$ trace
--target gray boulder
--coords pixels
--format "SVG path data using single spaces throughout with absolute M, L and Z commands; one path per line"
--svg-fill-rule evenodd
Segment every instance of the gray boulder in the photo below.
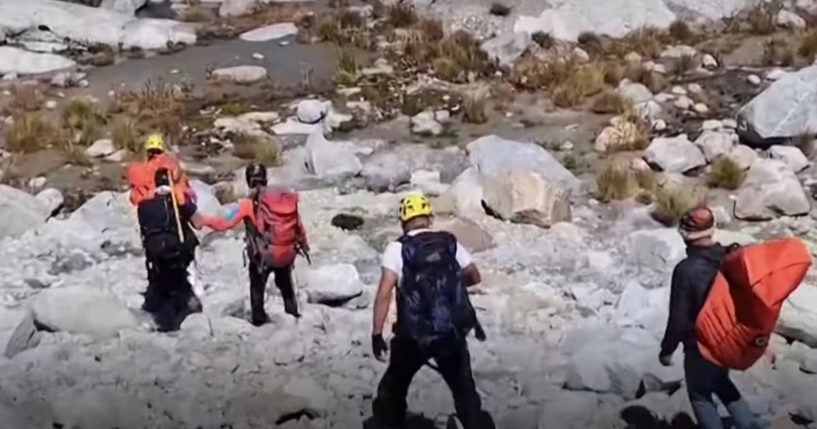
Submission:
M 645 86 L 643 84 L 631 82 L 630 80 L 626 79 L 620 82 L 616 92 L 623 98 L 629 100 L 634 104 L 646 103 L 653 98 L 652 92 Z
M 36 346 L 39 341 L 37 334 L 37 330 L 32 313 L 27 312 L 12 333 L 5 345 L 4 357 L 12 358 L 19 353 Z
M 638 267 L 660 270 L 671 270 L 675 264 L 685 257 L 685 245 L 682 238 L 675 229 L 666 228 L 649 230 L 642 230 L 631 233 L 626 240 L 627 255 L 630 263 Z
M 717 157 L 721 155 L 728 155 L 732 150 L 738 137 L 735 134 L 719 131 L 706 130 L 695 140 L 694 144 L 703 152 L 707 162 L 711 162 Z
M 537 173 L 544 179 L 562 190 L 570 189 L 578 185 L 579 181 L 573 174 L 559 163 L 548 151 L 537 145 L 532 143 L 509 140 L 493 135 L 489 135 L 480 138 L 468 144 L 467 149 L 471 164 L 480 173 L 485 176 L 498 175 L 516 170 L 527 170 Z
M 362 163 L 355 154 L 353 150 L 352 145 L 344 142 L 331 142 L 326 139 L 322 132 L 315 132 L 308 137 L 306 145 L 306 165 L 308 170 L 320 178 L 341 178 L 354 176 L 360 173 L 363 167 Z
M 721 0 L 717 1 L 697 0 L 666 0 L 667 5 L 671 7 L 687 11 L 697 17 L 709 20 L 716 20 L 727 17 L 733 16 L 737 14 L 760 4 L 762 0 Z
M 478 253 L 487 250 L 496 246 L 493 237 L 480 224 L 468 219 L 454 218 L 435 222 L 435 228 L 449 232 L 456 236 L 459 242 L 471 253 Z
M 529 33 L 525 32 L 503 32 L 498 36 L 488 40 L 482 44 L 482 50 L 486 52 L 490 57 L 496 59 L 501 66 L 512 66 L 517 59 L 522 56 L 528 48 L 532 41 Z
M 469 167 L 458 176 L 454 180 L 451 185 L 439 199 L 446 201 L 442 204 L 451 204 L 452 212 L 461 217 L 474 218 L 479 218 L 486 215 L 482 206 L 483 194 L 483 186 L 484 178 L 474 167 Z
M 758 153 L 753 149 L 745 145 L 739 144 L 732 149 L 727 156 L 744 170 L 748 170 L 755 162 L 759 157 Z
M 35 196 L 15 188 L 4 185 L 0 185 L 0 216 L 3 220 L 0 224 L 0 240 L 7 238 L 15 238 L 20 236 L 27 231 L 45 223 L 46 220 L 50 213 L 49 207 Z
M 266 68 L 259 66 L 254 66 L 244 65 L 217 69 L 212 72 L 212 74 L 216 79 L 231 81 L 241 84 L 250 84 L 267 78 L 268 74 Z
M 297 118 L 299 122 L 307 124 L 314 124 L 320 122 L 327 114 L 331 106 L 331 102 L 309 99 L 300 101 L 297 106 Z
M 399 186 L 410 182 L 412 173 L 418 170 L 439 171 L 441 182 L 446 183 L 451 181 L 466 168 L 466 161 L 461 151 L 454 149 L 439 150 L 420 145 L 392 145 L 380 149 L 364 161 L 361 173 L 364 179 L 366 188 L 375 192 L 381 192 L 394 189 Z
M 536 172 L 521 170 L 515 170 L 499 175 L 490 176 L 486 180 L 484 191 L 484 203 L 500 218 L 511 222 L 531 224 L 544 228 L 548 228 L 557 222 L 570 221 L 571 217 L 570 203 L 566 200 L 562 192 Z
M 803 284 L 788 297 L 784 304 L 777 326 L 776 331 L 785 337 L 797 340 L 812 347 L 817 347 L 817 309 L 814 304 L 817 300 L 817 288 L 808 284 Z
M 257 0 L 223 0 L 219 9 L 219 16 L 224 17 L 231 17 L 249 14 L 257 4 Z
M 793 172 L 798 173 L 809 167 L 810 163 L 809 161 L 800 149 L 792 146 L 784 146 L 777 145 L 770 147 L 767 153 L 769 158 L 779 160 L 784 162 L 791 168 Z
M 705 156 L 697 146 L 689 141 L 686 135 L 682 135 L 670 138 L 660 137 L 653 140 L 645 152 L 644 158 L 649 164 L 658 168 L 662 171 L 669 173 L 684 173 L 706 165 L 707 163 Z
M 357 270 L 354 265 L 348 264 L 337 264 L 308 269 L 304 275 L 304 280 L 309 303 L 336 304 L 342 303 L 363 294 L 363 285 L 361 281 Z
M 48 188 L 43 190 L 36 194 L 36 198 L 42 202 L 45 206 L 49 213 L 52 213 L 62 205 L 64 201 L 64 197 L 62 193 L 58 189 L 54 188 Z
M 807 214 L 810 210 L 810 204 L 808 198 L 801 185 L 791 168 L 785 163 L 779 160 L 759 159 L 752 166 L 743 185 L 739 191 L 735 204 L 734 212 L 737 219 L 746 220 L 769 220 L 781 215 L 787 215 L 791 216 Z
M 101 338 L 114 336 L 122 329 L 137 329 L 139 324 L 134 314 L 115 298 L 111 296 L 93 292 L 80 288 L 67 288 L 65 289 L 48 289 L 37 295 L 32 304 L 34 318 L 38 324 L 44 326 L 53 331 L 62 331 L 77 334 L 83 334 Z
M 738 120 L 738 132 L 743 140 L 754 146 L 760 146 L 770 140 L 790 139 L 806 133 L 817 134 L 817 74 L 817 66 L 813 65 L 795 72 L 787 74 L 773 83 L 740 110 Z

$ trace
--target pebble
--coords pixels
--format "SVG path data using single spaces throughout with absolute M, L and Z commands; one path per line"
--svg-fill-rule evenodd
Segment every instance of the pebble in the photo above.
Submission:
M 788 73 L 784 70 L 777 68 L 779 69 L 774 69 L 769 71 L 766 75 L 766 79 L 771 81 L 775 81 L 779 79 Z
M 704 114 L 709 112 L 709 110 L 708 106 L 702 103 L 696 103 L 693 107 L 694 110 L 699 113 Z
M 585 63 L 589 61 L 590 60 L 590 56 L 589 55 L 586 51 L 579 47 L 575 47 L 572 52 L 572 55 L 573 59 L 574 59 L 580 63 Z
M 18 77 L 19 76 L 15 73 L 8 73 L 3 76 L 2 80 L 8 81 L 12 80 L 16 80 Z
M 681 96 L 674 102 L 674 106 L 679 109 L 686 110 L 691 108 L 694 104 L 694 102 L 689 98 L 685 96 Z
M 79 86 L 82 88 L 86 88 L 91 84 L 88 82 L 89 81 L 84 79 L 79 82 Z
M 574 143 L 570 141 L 566 141 L 560 146 L 560 150 L 563 151 L 571 151 L 574 147 Z
M 64 99 L 66 98 L 66 94 L 62 92 L 59 92 L 56 94 L 58 98 Z
M 737 121 L 734 119 L 724 119 L 720 122 L 722 122 L 724 128 L 733 129 L 737 129 Z
M 687 90 L 680 86 L 674 86 L 671 90 L 672 93 L 676 95 L 683 96 L 688 94 Z
M 285 41 L 280 41 L 279 44 L 281 46 L 288 46 L 290 43 L 290 41 L 284 40 Z
M 713 69 L 718 67 L 718 63 L 714 56 L 710 54 L 705 54 L 702 58 L 702 66 L 705 68 L 709 69 Z
M 178 69 L 174 69 L 170 71 L 171 76 L 172 75 L 175 75 L 179 73 L 179 70 Z
M 705 120 L 702 125 L 702 129 L 711 131 L 720 129 L 724 127 L 722 121 L 716 120 Z
M 695 94 L 699 94 L 703 92 L 703 89 L 700 84 L 694 83 L 690 84 L 689 84 L 687 88 L 690 93 Z
M 755 75 L 750 75 L 747 77 L 747 81 L 752 84 L 755 85 L 760 85 L 762 82 L 761 78 L 759 76 Z
M 652 129 L 655 131 L 662 131 L 666 129 L 667 127 L 667 122 L 663 120 L 660 119 L 652 121 Z
M 108 92 L 108 96 L 112 98 L 114 98 L 116 96 L 116 92 L 112 90 Z
M 654 98 L 657 102 L 661 103 L 665 103 L 670 101 L 674 99 L 676 97 L 672 94 L 666 93 L 658 93 Z
M 52 110 L 56 109 L 57 105 L 57 102 L 54 100 L 47 100 L 45 104 L 46 109 L 51 110 Z
M 264 55 L 263 55 L 259 53 L 253 53 L 251 57 L 257 60 L 261 60 L 265 59 Z
M 642 61 L 642 56 L 636 52 L 630 52 L 624 57 L 625 61 L 629 62 L 630 63 L 636 63 L 640 64 Z
M 44 177 L 40 176 L 31 179 L 28 184 L 29 188 L 33 189 L 34 190 L 39 190 L 43 188 L 46 184 L 48 180 Z
M 3 93 L 4 96 L 10 96 L 12 95 L 10 91 L 8 90 L 4 90 Z

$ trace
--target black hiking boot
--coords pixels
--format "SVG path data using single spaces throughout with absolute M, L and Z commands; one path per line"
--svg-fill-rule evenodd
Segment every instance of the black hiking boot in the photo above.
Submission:
M 270 323 L 270 319 L 266 312 L 264 312 L 260 314 L 253 314 L 251 321 L 252 325 L 259 327 L 264 325 L 268 323 Z
M 284 307 L 285 313 L 291 315 L 297 319 L 301 317 L 301 315 L 298 311 L 298 305 L 296 299 L 294 298 L 284 299 Z

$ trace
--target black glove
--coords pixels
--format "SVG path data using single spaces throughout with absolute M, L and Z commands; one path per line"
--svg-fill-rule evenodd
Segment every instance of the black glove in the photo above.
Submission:
M 375 358 L 382 361 L 383 359 L 383 355 L 388 349 L 387 345 L 382 335 L 383 334 L 372 334 L 372 350 Z

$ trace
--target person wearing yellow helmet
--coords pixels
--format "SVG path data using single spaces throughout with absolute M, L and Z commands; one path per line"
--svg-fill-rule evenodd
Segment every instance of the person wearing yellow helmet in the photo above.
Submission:
M 146 153 L 147 159 L 149 160 L 165 152 L 166 151 L 165 144 L 164 140 L 162 136 L 158 134 L 152 134 L 146 138 L 144 145 L 144 149 Z
M 485 337 L 469 299 L 466 288 L 479 283 L 482 278 L 470 255 L 451 233 L 432 230 L 433 209 L 430 202 L 424 194 L 411 194 L 402 199 L 397 210 L 404 235 L 388 245 L 383 255 L 381 276 L 375 301 L 372 334 L 372 350 L 375 358 L 383 361 L 385 352 L 390 349 L 388 367 L 379 384 L 372 409 L 374 424 L 383 427 L 401 427 L 405 418 L 407 393 L 412 379 L 419 369 L 433 358 L 437 365 L 434 369 L 442 375 L 451 389 L 457 414 L 449 419 L 449 427 L 462 425 L 465 429 L 494 428 L 492 417 L 484 411 L 474 383 L 466 338 L 472 329 L 480 341 Z M 394 333 L 388 348 L 383 334 L 392 294 L 397 289 L 397 320 L 393 328 Z

